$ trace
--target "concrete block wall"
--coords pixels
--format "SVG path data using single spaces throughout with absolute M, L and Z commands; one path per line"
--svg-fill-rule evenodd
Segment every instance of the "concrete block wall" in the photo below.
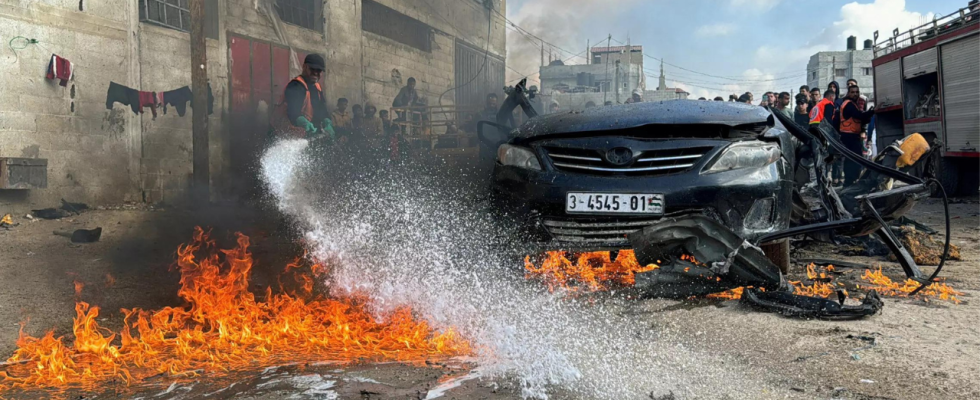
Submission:
M 138 4 L 131 0 L 85 1 L 81 11 L 76 0 L 0 0 L 0 37 L 7 39 L 17 36 L 37 39 L 39 43 L 13 53 L 8 47 L 0 48 L 0 157 L 38 157 L 48 159 L 48 189 L 21 191 L 0 191 L 0 211 L 55 206 L 61 198 L 93 204 L 109 204 L 127 201 L 180 202 L 189 189 L 192 166 L 191 108 L 182 118 L 172 109 L 154 119 L 148 110 L 137 116 L 126 106 L 105 107 L 106 93 L 110 81 L 145 91 L 164 91 L 190 85 L 189 33 L 139 21 Z M 433 27 L 433 52 L 424 52 L 361 30 L 361 0 L 332 0 L 323 2 L 324 28 L 320 31 L 281 23 L 289 45 L 298 51 L 323 53 L 327 61 L 327 75 L 323 83 L 331 106 L 339 96 L 360 104 L 370 99 L 381 109 L 390 105 L 401 86 L 391 82 L 391 70 L 398 69 L 404 82 L 411 75 L 418 79 L 420 92 L 435 104 L 439 95 L 455 85 L 453 68 L 456 37 L 481 48 L 487 45 L 487 17 L 492 14 L 490 53 L 505 58 L 505 29 L 503 19 L 472 0 L 432 0 L 425 3 L 381 0 L 384 4 Z M 233 197 L 231 181 L 230 150 L 236 134 L 230 131 L 228 41 L 231 34 L 282 45 L 267 16 L 255 10 L 255 0 L 219 0 L 219 39 L 207 39 L 208 73 L 215 99 L 214 114 L 209 117 L 212 201 Z M 76 79 L 64 88 L 44 78 L 51 53 L 59 54 L 76 64 Z M 444 97 L 443 104 L 452 104 L 452 91 Z M 501 0 L 499 14 L 506 14 Z
M 48 160 L 48 189 L 13 191 L 0 190 L 0 210 L 14 210 L 28 206 L 56 206 L 60 199 L 93 203 L 108 203 L 139 199 L 138 164 L 131 162 L 139 150 L 138 119 L 130 112 L 105 109 L 106 92 L 110 81 L 132 86 L 135 81 L 131 51 L 134 43 L 129 31 L 132 17 L 137 11 L 135 2 L 125 0 L 89 1 L 81 12 L 77 1 L 50 1 L 0 0 L 0 37 L 7 41 L 16 36 L 37 39 L 38 43 L 13 52 L 7 45 L 0 49 L 0 157 L 42 157 Z M 76 75 L 66 88 L 44 77 L 53 52 L 75 63 Z
M 487 17 L 491 18 L 489 53 L 505 59 L 505 25 L 501 16 L 484 8 L 478 2 L 446 0 L 422 2 L 406 2 L 390 0 L 379 0 L 386 6 L 429 25 L 434 30 L 432 38 L 433 44 L 429 53 L 370 32 L 362 32 L 361 41 L 363 64 L 362 68 L 364 101 L 370 101 L 380 109 L 389 107 L 410 76 L 416 78 L 419 95 L 425 97 L 429 106 L 435 106 L 441 105 L 454 105 L 455 71 L 454 67 L 457 38 L 479 48 L 487 48 Z M 396 69 L 401 78 L 401 84 L 391 78 Z M 499 14 L 505 14 L 504 2 L 500 2 Z M 446 115 L 437 115 L 432 118 L 437 121 Z
M 434 35 L 435 42 L 431 54 L 372 33 L 363 32 L 363 48 L 364 62 L 363 67 L 365 100 L 373 102 L 379 109 L 389 107 L 400 89 L 410 77 L 416 78 L 419 95 L 426 98 L 430 106 L 438 105 L 438 97 L 444 93 L 443 104 L 452 104 L 453 92 L 445 93 L 454 85 L 453 64 L 455 47 L 453 38 L 442 35 Z M 392 72 L 397 68 L 402 78 L 402 84 L 397 84 L 391 80 Z
M 173 107 L 169 107 L 166 114 L 159 108 L 155 119 L 148 109 L 139 117 L 142 135 L 140 179 L 141 199 L 147 202 L 181 202 L 189 189 L 193 171 L 192 122 L 193 110 L 188 101 L 186 114 L 182 118 Z M 142 22 L 138 28 L 139 52 L 140 90 L 158 92 L 172 90 L 186 86 L 191 87 L 189 33 Z M 227 72 L 226 59 L 220 51 L 220 41 L 213 39 L 206 39 L 208 59 L 207 71 L 215 99 L 214 114 L 209 118 L 211 179 L 213 189 L 220 198 L 222 191 L 222 184 L 228 158 L 223 149 L 226 141 L 223 133 L 222 114 L 226 102 Z

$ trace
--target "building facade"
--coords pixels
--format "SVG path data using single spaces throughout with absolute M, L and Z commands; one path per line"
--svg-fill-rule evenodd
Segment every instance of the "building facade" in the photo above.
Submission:
M 614 104 L 627 102 L 634 90 L 645 91 L 645 76 L 643 70 L 643 56 L 641 44 L 632 46 L 591 47 L 588 64 L 566 65 L 559 60 L 554 61 L 540 68 L 540 79 L 541 85 L 539 89 L 545 104 L 552 102 L 558 103 L 561 110 L 581 110 L 589 106 L 600 106 L 611 100 Z
M 643 97 L 644 101 L 658 101 L 673 100 L 688 99 L 689 93 L 682 89 L 678 88 L 671 88 L 667 87 L 663 64 L 661 59 L 660 71 L 657 88 L 654 90 L 646 91 Z
M 807 85 L 812 88 L 817 87 L 825 91 L 830 82 L 837 81 L 842 91 L 846 89 L 846 80 L 851 79 L 857 80 L 861 93 L 869 98 L 872 103 L 874 98 L 873 71 L 872 64 L 873 56 L 872 41 L 866 40 L 862 49 L 858 49 L 855 36 L 848 37 L 846 51 L 831 51 L 819 52 L 810 57 L 807 67 Z
M 140 91 L 163 92 L 191 85 L 188 0 L 111 0 L 76 2 L 42 2 L 27 0 L 4 0 L 0 6 L 0 37 L 22 37 L 24 45 L 0 52 L 0 156 L 47 159 L 47 189 L 0 190 L 0 206 L 10 209 L 55 205 L 62 198 L 75 202 L 106 204 L 125 202 L 180 202 L 189 191 L 192 169 L 191 109 L 183 117 L 174 111 L 137 114 L 127 106 L 108 101 L 110 81 Z M 430 104 L 481 103 L 488 92 L 502 93 L 505 55 L 505 0 L 430 0 L 423 2 L 384 0 L 206 0 L 207 72 L 214 99 L 209 132 L 212 200 L 235 199 L 242 179 L 256 175 L 255 154 L 267 140 L 268 116 L 289 80 L 298 74 L 303 57 L 311 52 L 323 55 L 327 65 L 322 84 L 329 107 L 341 96 L 356 104 L 369 102 L 386 109 L 410 76 L 417 79 L 417 90 Z M 45 77 L 53 53 L 73 63 L 75 76 L 64 87 Z

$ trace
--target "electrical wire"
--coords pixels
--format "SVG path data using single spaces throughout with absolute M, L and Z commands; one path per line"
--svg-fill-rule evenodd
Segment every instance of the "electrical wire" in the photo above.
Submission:
M 15 36 L 8 41 L 8 46 L 15 55 L 17 51 L 22 50 L 26 48 L 32 44 L 38 45 L 39 42 L 35 39 L 29 38 L 22 36 Z M 14 47 L 14 41 L 19 40 L 17 39 L 22 39 L 24 42 L 22 46 Z
M 488 63 L 489 48 L 491 44 L 491 36 L 493 21 L 492 15 L 488 15 L 488 19 L 487 40 L 484 58 L 480 68 L 472 78 L 464 84 L 453 87 L 448 89 L 439 96 L 438 101 L 439 105 L 442 106 L 442 102 L 443 96 L 453 90 L 467 86 L 483 73 L 483 71 Z M 495 11 L 492 8 L 491 11 Z
M 773 79 L 746 79 L 742 77 L 736 77 L 713 75 L 679 66 L 675 64 L 670 63 L 646 53 L 643 53 L 644 56 L 681 70 L 704 76 L 737 82 L 770 82 L 782 80 L 797 79 L 806 75 L 805 73 L 772 78 Z M 516 24 L 498 11 L 494 9 L 493 11 L 503 18 L 504 20 L 521 33 L 529 36 L 538 40 L 544 44 L 548 44 L 551 47 L 556 48 L 568 54 L 573 54 L 572 52 L 544 40 Z M 611 39 L 621 45 L 624 45 L 624 43 L 614 38 Z
M 949 254 L 951 234 L 951 225 L 948 199 L 947 194 L 939 181 L 934 178 L 930 178 L 926 182 L 935 184 L 942 195 L 945 217 L 945 238 L 943 254 L 937 267 L 929 277 L 926 282 L 920 282 L 920 286 L 909 294 L 910 297 L 922 290 L 935 281 L 935 280 L 943 268 Z
M 798 78 L 805 75 L 805 73 L 789 76 L 779 77 L 771 79 L 744 79 L 740 77 L 721 76 L 704 73 L 686 68 L 667 62 L 660 58 L 655 57 L 644 52 L 644 56 L 663 63 L 663 64 L 699 75 L 720 79 L 729 80 L 739 82 L 764 82 Z M 617 42 L 618 44 L 623 45 L 624 43 L 614 38 L 612 40 Z

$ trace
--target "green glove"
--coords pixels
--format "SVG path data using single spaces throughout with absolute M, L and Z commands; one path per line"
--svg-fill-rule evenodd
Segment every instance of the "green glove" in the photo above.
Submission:
M 333 142 L 336 138 L 336 134 L 334 129 L 332 125 L 332 121 L 328 118 L 324 118 L 322 125 L 323 126 L 323 130 L 328 136 L 330 141 Z
M 295 120 L 295 125 L 304 129 L 307 135 L 311 135 L 315 133 L 316 129 L 315 125 L 311 122 L 304 116 L 300 116 Z

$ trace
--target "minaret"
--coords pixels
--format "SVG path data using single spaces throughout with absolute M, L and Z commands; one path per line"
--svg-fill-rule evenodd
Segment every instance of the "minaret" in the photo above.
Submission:
M 664 71 L 663 64 L 663 60 L 661 59 L 660 73 L 659 80 L 659 85 L 657 89 L 658 90 L 665 90 L 667 89 L 666 85 L 666 81 Z

